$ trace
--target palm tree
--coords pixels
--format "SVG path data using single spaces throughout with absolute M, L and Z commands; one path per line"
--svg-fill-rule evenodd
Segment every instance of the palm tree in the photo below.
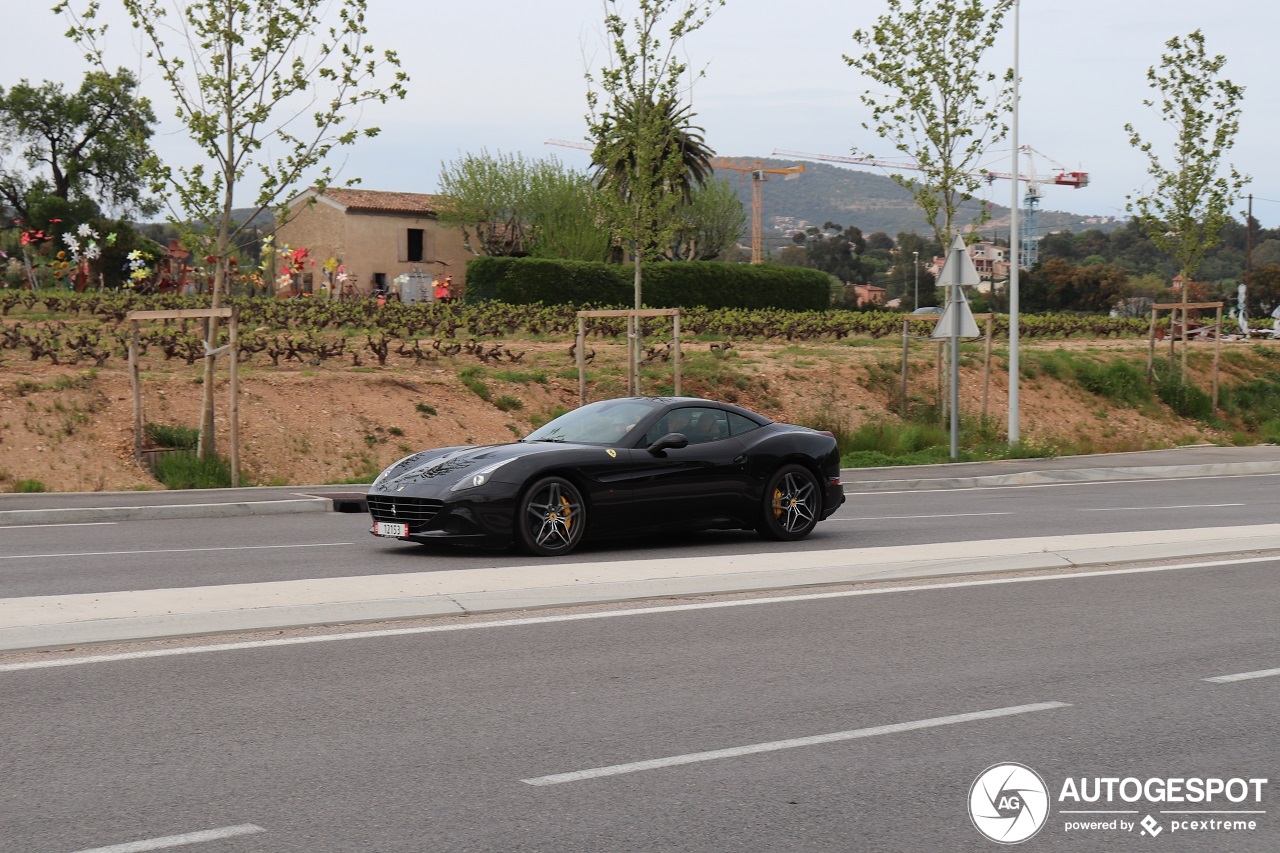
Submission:
M 603 117 L 604 141 L 598 144 L 593 154 L 595 169 L 593 178 L 598 186 L 612 188 L 622 197 L 632 198 L 638 190 L 647 188 L 658 189 L 665 193 L 678 193 L 685 205 L 691 201 L 694 188 L 705 184 L 712 174 L 711 160 L 714 154 L 705 143 L 702 128 L 691 124 L 695 115 L 689 105 L 682 106 L 670 97 L 662 97 L 655 102 L 650 97 L 638 96 L 621 104 L 618 110 Z

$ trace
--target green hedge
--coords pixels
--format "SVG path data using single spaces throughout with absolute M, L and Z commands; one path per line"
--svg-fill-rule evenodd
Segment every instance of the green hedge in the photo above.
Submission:
M 808 268 L 692 261 L 688 262 L 655 262 L 644 265 L 644 302 L 647 307 L 776 308 L 795 310 L 827 310 L 830 306 L 830 278 L 823 272 Z M 469 261 L 467 269 L 467 291 L 469 300 L 494 300 L 514 304 L 582 304 L 630 306 L 633 302 L 633 269 L 632 265 L 525 258 L 479 257 Z

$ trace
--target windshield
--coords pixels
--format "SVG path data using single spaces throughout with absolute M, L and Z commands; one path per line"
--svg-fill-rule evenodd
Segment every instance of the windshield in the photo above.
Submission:
M 526 436 L 525 441 L 547 441 L 602 444 L 615 444 L 655 410 L 653 404 L 643 400 L 623 399 L 597 402 L 578 408 L 555 419 Z

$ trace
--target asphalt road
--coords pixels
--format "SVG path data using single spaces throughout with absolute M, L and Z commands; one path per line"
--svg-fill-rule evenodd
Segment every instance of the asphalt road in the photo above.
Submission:
M 537 560 L 517 553 L 446 547 L 430 548 L 369 536 L 367 515 L 319 513 L 284 516 L 160 520 L 0 528 L 0 593 L 5 597 L 169 588 L 326 577 L 528 565 Z M 852 494 L 843 508 L 801 543 L 769 543 L 748 532 L 714 532 L 655 540 L 618 540 L 584 547 L 565 562 L 696 556 L 817 550 L 1097 532 L 1173 529 L 1273 523 L 1280 514 L 1280 474 L 1089 483 L 956 490 Z
M 1021 850 L 1273 851 L 1280 848 L 1280 738 L 1275 737 L 1280 675 L 1216 684 L 1207 678 L 1279 667 L 1277 561 L 1211 567 L 830 596 L 566 620 L 492 626 L 471 618 L 442 623 L 459 629 L 20 670 L 0 668 L 0 725 L 6 733 L 0 777 L 0 850 L 16 853 L 145 849 L 116 846 L 206 831 L 214 839 L 183 848 L 210 853 L 398 851 L 994 851 L 970 822 L 966 807 L 974 777 L 996 762 L 1021 761 L 1044 777 L 1054 801 L 1047 823 Z M 1068 832 L 1056 796 L 1066 777 L 1265 777 L 1260 803 L 1110 805 L 1128 820 L 1159 819 L 1158 838 L 1104 830 Z M 1256 810 L 1257 829 L 1228 835 L 1173 830 L 1164 809 Z M 1102 497 L 1042 498 L 1043 489 L 1017 525 L 1041 527 Z M 1143 496 L 1173 504 L 1166 486 Z M 834 734 L 821 744 L 790 741 Z M 1001 715 L 954 719 L 987 710 Z

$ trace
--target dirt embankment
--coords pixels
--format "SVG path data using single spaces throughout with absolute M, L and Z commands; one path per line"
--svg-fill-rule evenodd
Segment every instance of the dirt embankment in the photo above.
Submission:
M 578 401 L 577 375 L 566 343 L 509 342 L 525 356 L 517 363 L 483 363 L 464 355 L 420 364 L 392 357 L 386 367 L 249 363 L 241 369 L 242 468 L 253 483 L 265 485 L 311 484 L 369 479 L 396 458 L 430 446 L 509 441 Z M 52 491 L 107 491 L 163 487 L 132 460 L 132 398 L 126 367 L 117 359 L 97 369 L 24 361 L 9 355 L 0 384 L 0 490 L 12 491 L 29 479 Z M 731 400 L 781 421 L 853 427 L 865 421 L 897 417 L 901 351 L 892 344 L 849 341 L 796 345 L 687 343 L 683 393 Z M 1084 390 L 1069 378 L 1039 374 L 1020 383 L 1023 437 L 1040 442 L 1056 441 L 1079 452 L 1106 452 L 1229 439 L 1226 434 L 1174 416 L 1162 405 L 1122 406 Z M 150 355 L 142 363 L 144 419 L 161 424 L 196 426 L 200 410 L 200 368 Z M 961 407 L 966 414 L 987 413 L 1002 422 L 1008 409 L 1005 361 L 997 356 L 987 383 L 979 347 L 963 355 Z M 593 342 L 588 399 L 623 394 L 622 349 L 611 342 Z M 933 403 L 937 387 L 936 348 L 926 343 L 912 348 L 908 394 L 919 404 Z M 1066 348 L 1100 359 L 1123 358 L 1144 364 L 1145 346 L 1139 342 L 1105 343 L 1031 344 L 1029 352 Z M 1246 380 L 1255 370 L 1246 356 L 1253 345 L 1240 344 L 1238 357 L 1223 360 L 1223 383 Z M 218 450 L 227 450 L 227 372 L 220 366 L 217 384 Z M 667 362 L 648 366 L 647 392 L 671 386 L 671 364 Z M 1194 359 L 1196 382 L 1208 388 L 1207 348 Z

